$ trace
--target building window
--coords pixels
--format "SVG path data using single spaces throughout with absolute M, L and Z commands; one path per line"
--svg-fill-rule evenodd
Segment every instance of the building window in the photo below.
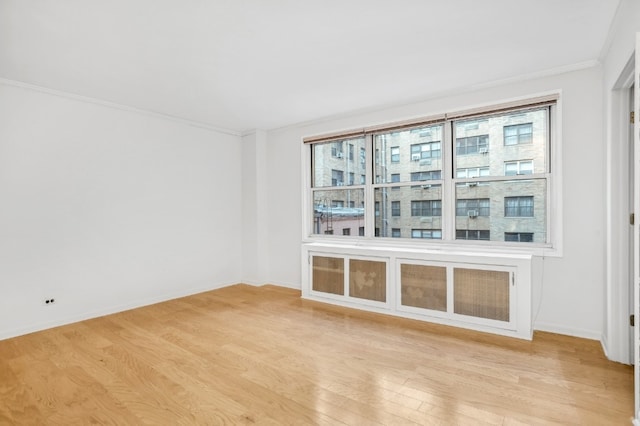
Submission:
M 488 166 L 484 167 L 460 168 L 456 169 L 456 178 L 461 178 L 463 179 L 468 178 L 485 177 L 490 175 L 490 170 Z
M 441 200 L 416 200 L 411 202 L 411 215 L 413 216 L 426 217 L 441 216 Z
M 515 197 L 504 197 L 504 217 L 534 217 L 534 205 L 533 196 L 517 196 Z
M 396 173 L 392 174 L 391 175 L 391 183 L 399 183 L 400 181 L 400 174 Z M 395 186 L 391 188 L 392 190 L 396 191 L 400 189 L 398 186 Z
M 508 161 L 504 163 L 505 172 L 505 176 L 528 175 L 533 173 L 533 160 L 519 160 L 517 161 Z
M 475 230 L 457 229 L 456 232 L 456 239 L 463 240 L 481 240 L 490 241 L 490 230 Z
M 343 208 L 344 206 L 344 201 L 340 200 L 332 200 L 331 203 L 331 207 L 334 208 Z
M 527 234 L 535 235 L 536 244 L 554 248 L 559 237 L 550 234 L 550 230 L 561 229 L 561 217 L 555 213 L 560 210 L 549 202 L 562 202 L 561 188 L 555 185 L 555 172 L 561 166 L 551 154 L 559 150 L 553 144 L 551 122 L 556 110 L 555 101 L 549 97 L 548 103 L 524 104 L 519 108 L 487 110 L 486 114 L 458 115 L 456 119 L 438 118 L 413 126 L 399 127 L 391 124 L 388 131 L 379 126 L 358 131 L 358 136 L 337 140 L 334 135 L 324 141 L 319 138 L 304 140 L 310 147 L 310 182 L 306 197 L 312 210 L 305 220 L 311 237 L 333 229 L 339 234 L 346 227 L 354 230 L 349 238 L 397 237 L 406 239 L 427 237 L 454 242 L 458 240 L 482 240 L 494 245 L 504 244 L 506 231 L 519 235 L 516 241 L 527 242 Z M 335 158 L 344 149 L 347 159 L 352 151 L 361 161 L 339 161 Z M 331 211 L 336 200 L 341 200 L 349 208 Z M 510 144 L 521 148 L 509 148 Z
M 504 233 L 505 241 L 510 242 L 533 242 L 533 233 L 527 232 L 506 232 Z
M 439 180 L 441 179 L 441 171 L 439 170 L 430 170 L 432 171 L 412 172 L 411 175 L 411 181 L 415 182 L 416 181 Z
M 392 215 L 392 216 L 396 217 L 400 217 L 401 215 L 400 209 L 401 209 L 400 205 L 400 201 L 392 201 L 391 205 Z
M 490 198 L 484 198 L 482 199 L 458 199 L 456 203 L 456 216 L 466 216 L 471 217 L 486 216 L 490 216 Z
M 440 141 L 434 141 L 436 142 L 431 142 L 411 145 L 411 161 L 417 161 L 427 159 L 437 159 L 441 157 L 441 145 Z
M 506 146 L 510 145 L 527 144 L 532 143 L 533 139 L 533 123 L 525 123 L 523 124 L 518 124 L 514 125 L 504 126 L 504 145 Z
M 475 130 L 479 129 L 480 125 L 480 122 L 478 121 L 467 121 L 465 124 L 465 130 Z
M 479 135 L 477 136 L 462 137 L 456 139 L 456 155 L 460 156 L 463 155 L 480 154 L 484 154 L 488 153 L 489 143 L 489 135 Z
M 392 228 L 392 232 L 391 236 L 394 238 L 401 238 L 401 228 Z
M 332 144 L 331 151 L 331 155 L 334 157 L 339 158 L 343 158 L 343 143 L 341 142 L 335 142 L 333 143 Z
M 351 234 L 350 233 L 351 229 L 349 228 L 343 228 L 342 230 L 342 234 L 347 236 Z
M 331 182 L 331 186 L 342 186 L 344 183 L 344 172 L 340 170 L 336 170 L 334 169 L 331 171 L 332 175 Z
M 441 230 L 435 229 L 411 229 L 411 238 L 428 239 L 442 239 L 442 234 Z
M 397 147 L 391 147 L 391 162 L 394 163 L 399 163 L 400 161 L 400 148 L 396 146 Z
M 354 146 L 353 144 L 349 144 L 348 147 L 348 159 L 351 161 L 355 160 L 354 159 Z

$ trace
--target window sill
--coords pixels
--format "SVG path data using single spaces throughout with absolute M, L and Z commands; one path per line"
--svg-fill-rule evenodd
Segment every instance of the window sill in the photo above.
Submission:
M 362 249 L 368 249 L 375 251 L 422 253 L 465 255 L 485 257 L 512 255 L 516 257 L 521 256 L 562 257 L 562 251 L 550 245 L 523 243 L 506 244 L 502 243 L 485 243 L 473 241 L 444 241 L 438 240 L 426 242 L 422 240 L 418 241 L 413 240 L 386 238 L 346 237 L 342 238 L 334 236 L 318 236 L 304 238 L 301 242 L 305 245 L 340 248 L 347 249 L 351 248 Z

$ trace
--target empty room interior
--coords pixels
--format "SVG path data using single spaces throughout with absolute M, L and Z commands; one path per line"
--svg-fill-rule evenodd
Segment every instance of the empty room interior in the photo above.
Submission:
M 0 424 L 272 424 L 425 425 L 640 424 L 637 365 L 640 342 L 637 325 L 640 273 L 640 165 L 638 111 L 640 8 L 639 0 L 445 1 L 154 1 L 0 0 Z

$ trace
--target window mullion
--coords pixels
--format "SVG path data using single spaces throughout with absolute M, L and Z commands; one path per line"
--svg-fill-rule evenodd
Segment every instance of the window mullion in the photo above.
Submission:
M 365 150 L 366 163 L 365 176 L 366 174 L 365 197 L 365 238 L 374 238 L 375 218 L 375 212 L 374 205 L 375 207 L 374 187 L 373 187 L 375 176 L 374 177 L 375 172 L 374 167 L 375 156 L 373 140 L 373 134 L 365 134 L 365 140 L 366 152 Z
M 453 141 L 453 129 L 451 121 L 446 121 L 444 127 L 443 132 L 442 163 L 443 190 L 442 193 L 442 218 L 443 228 L 442 232 L 443 240 L 455 240 L 455 185 L 453 181 L 453 167 L 452 167 L 455 144 Z

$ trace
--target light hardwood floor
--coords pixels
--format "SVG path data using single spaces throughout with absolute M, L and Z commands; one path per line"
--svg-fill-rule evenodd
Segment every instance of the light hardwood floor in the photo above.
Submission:
M 239 285 L 20 337 L 0 342 L 0 424 L 68 425 L 73 424 L 213 424 L 333 424 L 518 425 L 542 424 L 629 425 L 633 410 L 633 380 L 631 367 L 606 361 L 598 342 L 538 332 L 530 342 L 335 307 L 299 299 L 299 291 L 270 286 L 260 288 Z

